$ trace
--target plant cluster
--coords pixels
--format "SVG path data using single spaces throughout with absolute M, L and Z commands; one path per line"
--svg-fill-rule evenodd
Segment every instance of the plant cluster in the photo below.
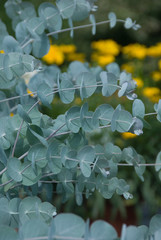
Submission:
M 66 72 L 62 72 L 60 68 L 54 65 L 46 66 L 41 63 L 40 59 L 46 55 L 50 47 L 49 35 L 58 37 L 59 33 L 67 31 L 73 36 L 74 30 L 92 26 L 92 33 L 95 34 L 97 25 L 108 23 L 112 29 L 118 21 L 123 23 L 126 29 L 130 28 L 137 30 L 140 26 L 129 18 L 123 20 L 117 19 L 115 13 L 109 13 L 108 20 L 96 23 L 94 16 L 91 12 L 96 10 L 95 0 L 59 0 L 54 4 L 45 2 L 40 5 L 37 12 L 31 3 L 18 0 L 8 0 L 5 4 L 6 12 L 12 21 L 12 26 L 15 31 L 15 36 L 10 36 L 5 25 L 1 20 L 0 25 L 1 36 L 0 41 L 0 49 L 4 51 L 0 56 L 0 115 L 0 188 L 1 192 L 0 199 L 0 239 L 6 240 L 71 239 L 75 240 L 86 239 L 119 239 L 117 232 L 111 225 L 103 221 L 96 221 L 90 227 L 89 220 L 85 221 L 72 213 L 64 214 L 57 214 L 56 207 L 52 205 L 53 194 L 62 196 L 62 202 L 66 202 L 74 194 L 77 205 L 81 205 L 84 198 L 89 198 L 96 190 L 106 199 L 110 199 L 115 193 L 129 199 L 133 197 L 130 192 L 130 188 L 125 179 L 118 178 L 118 166 L 133 166 L 136 173 L 140 179 L 144 180 L 143 174 L 147 165 L 155 167 L 161 179 L 161 151 L 157 156 L 156 163 L 147 164 L 144 158 L 131 147 L 121 149 L 109 141 L 105 146 L 97 145 L 90 145 L 86 135 L 91 133 L 96 129 L 110 128 L 112 132 L 130 132 L 139 135 L 143 133 L 143 129 L 149 126 L 144 117 L 155 114 L 157 119 L 161 123 L 161 99 L 154 106 L 154 113 L 146 113 L 144 104 L 135 94 L 136 84 L 131 75 L 124 71 L 120 71 L 118 64 L 114 63 L 107 65 L 104 71 L 99 67 L 91 67 L 87 64 L 75 61 L 70 64 Z M 54 97 L 58 96 L 64 104 L 71 103 L 77 95 L 83 100 L 88 98 L 97 92 L 108 98 L 117 92 L 119 99 L 123 96 L 132 101 L 132 114 L 119 105 L 115 108 L 109 104 L 99 105 L 94 111 L 90 111 L 86 102 L 80 106 L 73 106 L 64 113 L 53 119 L 41 112 L 41 106 L 51 107 Z M 129 240 L 133 234 L 136 239 L 148 239 L 154 237 L 159 240 L 161 229 L 159 214 L 152 218 L 149 228 L 145 226 L 135 227 L 128 227 L 124 225 L 122 229 L 121 240 Z M 88 17 L 91 23 L 83 26 L 74 26 L 73 22 L 82 20 Z M 68 20 L 69 28 L 62 29 L 62 20 Z M 44 192 L 46 201 L 42 202 L 41 197 Z M 28 73 L 31 79 L 25 82 Z

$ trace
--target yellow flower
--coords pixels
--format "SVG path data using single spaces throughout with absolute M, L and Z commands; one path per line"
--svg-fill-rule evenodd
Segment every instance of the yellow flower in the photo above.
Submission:
M 0 50 L 0 54 L 4 54 L 4 50 Z
M 161 72 L 157 71 L 153 71 L 152 73 L 152 77 L 155 82 L 160 81 L 161 79 Z
M 98 55 L 94 53 L 94 55 L 93 53 L 91 57 L 92 59 L 93 60 L 98 63 L 98 65 L 102 66 L 102 67 L 106 65 L 115 61 L 115 57 L 112 55 Z
M 82 101 L 80 97 L 77 97 L 75 100 L 75 104 L 79 104 L 77 105 L 81 104 Z
M 143 89 L 143 95 L 147 97 L 148 98 L 153 102 L 158 102 L 158 101 L 161 97 L 161 90 L 159 88 L 155 87 L 147 87 Z
M 12 111 L 10 114 L 10 117 L 13 117 L 14 115 L 14 113 Z
M 34 93 L 33 95 L 32 91 L 30 91 L 27 87 L 27 93 L 32 97 L 34 97 Z
M 122 47 L 122 51 L 124 55 L 126 55 L 131 58 L 134 58 L 143 59 L 147 56 L 146 55 L 147 50 L 145 46 L 137 43 L 133 44 L 130 44 L 124 47 Z
M 142 79 L 137 77 L 138 78 L 133 78 L 133 79 L 136 83 L 138 88 L 139 88 L 143 87 L 144 83 Z
M 67 61 L 76 61 L 76 60 L 81 62 L 85 62 L 85 55 L 82 53 L 72 53 L 66 56 Z
M 76 50 L 76 46 L 72 44 L 68 45 L 60 45 L 59 48 L 64 54 L 74 53 Z
M 44 61 L 49 64 L 54 64 L 61 65 L 64 61 L 64 54 L 61 50 L 57 45 L 50 45 L 50 47 L 49 52 L 41 59 Z
M 127 71 L 129 73 L 133 73 L 134 71 L 134 67 L 132 65 L 128 64 L 122 64 L 121 67 L 121 69 Z
M 149 47 L 147 50 L 147 55 L 153 57 L 160 57 L 161 55 L 161 42 L 158 43 L 154 46 Z
M 158 62 L 158 66 L 161 71 L 161 58 Z
M 110 39 L 106 40 L 101 40 L 92 42 L 91 46 L 93 46 L 91 47 L 101 53 L 111 55 L 117 56 L 120 52 L 120 46 L 114 41 Z
M 138 135 L 128 132 L 125 132 L 121 134 L 124 139 L 127 139 L 134 138 Z

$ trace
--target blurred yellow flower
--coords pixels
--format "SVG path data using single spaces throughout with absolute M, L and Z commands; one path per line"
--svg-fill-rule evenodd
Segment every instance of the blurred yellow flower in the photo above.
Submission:
M 30 91 L 27 87 L 27 93 L 32 97 L 34 97 L 34 93 L 33 95 L 32 91 Z
M 74 102 L 76 103 L 74 104 L 78 104 L 78 105 L 82 103 L 82 101 L 80 97 L 77 97 Z
M 158 43 L 154 46 L 152 46 L 148 48 L 147 49 L 147 55 L 153 57 L 160 57 L 161 55 L 161 42 Z
M 85 54 L 81 53 L 72 53 L 66 56 L 67 61 L 76 61 L 76 60 L 81 62 L 85 62 Z
M 14 113 L 12 111 L 10 114 L 10 117 L 13 117 L 14 115 Z
M 161 80 L 161 72 L 159 71 L 153 71 L 152 73 L 152 77 L 155 82 L 157 82 Z
M 93 49 L 94 49 L 101 53 L 111 55 L 117 56 L 120 52 L 120 46 L 114 41 L 110 39 L 106 40 L 93 41 L 91 45 Z
M 128 132 L 125 132 L 121 134 L 124 139 L 127 139 L 134 138 L 138 135 Z
M 134 67 L 131 65 L 127 63 L 121 65 L 121 69 L 127 71 L 129 73 L 133 73 L 134 71 Z
M 146 56 L 146 52 L 147 50 L 145 46 L 137 43 L 133 44 L 130 44 L 126 46 L 122 47 L 122 52 L 123 54 L 129 56 L 127 57 L 133 58 L 144 59 Z
M 143 89 L 143 95 L 145 96 L 150 100 L 155 103 L 156 102 L 158 102 L 161 97 L 161 90 L 159 88 L 155 87 L 147 87 Z
M 161 58 L 158 62 L 158 66 L 161 71 Z
M 98 63 L 98 65 L 102 66 L 102 67 L 106 65 L 115 61 L 115 57 L 112 55 L 97 55 L 95 52 L 93 55 L 92 53 L 91 59 L 96 62 Z
M 59 46 L 59 49 L 65 54 L 74 53 L 76 50 L 76 46 L 72 44 L 68 45 L 63 45 L 63 44 Z
M 44 61 L 49 64 L 55 64 L 59 65 L 63 64 L 65 56 L 64 55 L 64 54 L 59 47 L 60 46 L 54 45 L 50 45 L 50 47 L 49 52 L 41 59 Z
M 133 79 L 136 83 L 138 88 L 142 88 L 144 84 L 143 80 L 141 78 L 137 77 L 138 78 L 133 78 Z
M 0 50 L 0 54 L 4 54 L 4 50 Z

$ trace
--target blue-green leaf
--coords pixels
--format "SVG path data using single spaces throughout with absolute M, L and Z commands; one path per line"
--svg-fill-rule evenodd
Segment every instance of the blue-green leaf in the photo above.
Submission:
M 161 229 L 161 215 L 159 214 L 155 214 L 157 215 L 153 216 L 150 222 L 149 228 L 149 232 L 150 234 L 154 234 L 156 232 Z
M 6 54 L 12 52 L 18 52 L 22 53 L 22 50 L 18 42 L 17 40 L 16 42 L 16 39 L 9 35 L 5 37 L 3 41 L 3 49 Z
M 38 181 L 42 175 L 41 168 L 37 166 L 36 168 L 33 168 L 31 161 L 26 161 L 22 164 L 21 168 L 22 176 L 23 177 L 22 184 L 25 186 L 31 186 L 37 183 Z
M 64 19 L 70 18 L 73 14 L 75 7 L 75 1 L 73 0 L 65 0 L 67 1 L 61 0 L 57 0 L 56 3 L 57 6 L 60 12 L 60 13 Z
M 161 151 L 157 154 L 156 161 L 155 170 L 158 171 L 161 169 Z
M 3 62 L 3 66 L 5 75 L 8 81 L 9 79 L 11 81 L 13 78 L 13 73 L 10 67 L 10 59 L 8 54 L 4 54 L 3 57 L 4 55 Z
M 61 151 L 61 160 L 64 166 L 68 169 L 69 169 L 73 168 L 77 166 L 79 162 L 79 160 L 77 160 L 77 152 L 73 150 L 70 151 L 67 146 L 64 146 Z
M 27 29 L 34 38 L 39 37 L 36 35 L 40 35 L 43 34 L 44 30 L 45 30 L 45 26 L 44 23 L 43 18 L 39 17 L 33 17 L 33 19 L 32 17 L 29 21 L 28 20 L 26 25 Z
M 75 133 L 79 132 L 81 126 L 80 119 L 80 107 L 75 106 L 71 108 L 66 112 L 66 115 L 65 113 L 67 127 L 73 132 Z
M 103 71 L 102 73 L 101 71 L 100 77 L 103 84 L 102 91 L 102 95 L 107 97 L 112 95 L 118 88 L 117 83 L 117 79 L 115 75 L 111 73 L 109 73 L 105 71 Z
M 97 87 L 96 77 L 91 73 L 87 72 L 83 72 L 79 74 L 76 80 L 76 82 L 79 86 L 80 84 L 80 94 L 82 101 L 85 98 L 87 98 L 91 96 L 95 91 Z
M 157 106 L 157 120 L 161 122 L 161 99 L 160 99 Z
M 17 112 L 19 115 L 25 122 L 32 123 L 32 121 L 28 114 L 27 113 L 22 106 L 23 105 L 18 104 L 17 108 Z
M 113 28 L 116 24 L 116 17 L 115 13 L 111 12 L 108 14 L 108 17 L 110 21 L 110 27 Z
M 130 29 L 134 24 L 131 18 L 127 17 L 129 18 L 126 18 L 124 25 L 124 26 L 126 29 Z
M 82 63 L 78 61 L 72 61 L 74 62 L 70 63 L 68 70 L 68 73 L 72 75 L 74 82 L 80 74 L 84 72 L 89 72 L 88 68 Z
M 80 161 L 80 166 L 82 173 L 85 177 L 89 177 L 91 174 L 91 168 L 90 164 L 93 163 L 93 162 L 95 158 L 95 153 L 94 149 L 90 146 L 86 146 L 82 148 L 78 153 L 77 157 Z
M 75 88 L 74 87 L 73 83 L 69 80 L 67 79 L 63 79 L 60 84 L 59 93 L 61 99 L 63 103 L 67 104 L 72 102 L 74 98 L 74 96 L 75 90 L 71 88 Z
M 48 145 L 48 144 L 44 137 L 43 138 L 43 134 L 41 128 L 36 125 L 30 125 L 27 130 L 27 131 L 26 135 L 28 140 L 31 144 L 35 144 L 37 141 L 42 143 L 43 145 L 47 147 Z
M 132 112 L 133 112 L 133 116 L 136 117 L 144 118 L 145 112 L 145 107 L 143 102 L 139 99 L 135 99 L 133 103 Z
M 119 132 L 127 132 L 130 128 L 133 121 L 133 119 L 131 115 L 128 111 L 122 110 L 121 109 L 118 113 L 117 117 L 116 118 L 115 120 L 114 118 L 114 114 L 113 117 L 112 121 L 115 121 L 116 125 L 116 130 Z
M 85 225 L 84 220 L 78 216 L 75 215 L 70 213 L 63 213 L 58 215 L 53 219 L 56 231 L 56 233 L 55 234 L 61 238 L 64 237 L 75 239 L 82 238 L 84 233 Z M 63 225 L 63 230 L 62 228 Z
M 99 106 L 98 106 L 93 115 L 92 119 L 92 123 L 94 128 L 98 128 L 101 125 L 108 125 L 111 121 L 114 110 L 112 106 L 108 104 L 103 104 Z
M 115 162 L 120 162 L 122 158 L 122 153 L 121 149 L 117 146 L 116 146 L 111 143 L 107 143 L 105 146 L 105 155 L 107 159 L 111 160 L 111 159 Z
M 91 132 L 93 129 L 92 121 L 92 117 L 93 113 L 88 111 L 88 103 L 84 103 L 81 108 L 80 113 L 80 119 L 81 125 L 83 130 L 87 132 Z
M 117 239 L 118 236 L 116 231 L 113 226 L 106 222 L 101 220 L 97 220 L 99 221 L 95 221 L 91 226 L 90 231 L 90 237 L 94 240 L 100 240 L 104 239 L 113 240 Z
M 8 240 L 10 239 L 14 240 L 18 240 L 19 238 L 18 234 L 15 229 L 12 228 L 8 226 L 1 225 L 0 227 L 0 231 L 1 235 L 0 238 L 4 240 Z
M 5 24 L 0 20 L 0 50 L 2 50 L 3 49 L 2 44 L 4 37 L 8 35 L 7 29 Z
M 74 12 L 72 16 L 72 19 L 75 21 L 79 21 L 83 20 L 88 17 L 90 10 L 90 5 L 88 1 L 84 0 L 75 0 L 75 8 Z
M 3 163 L 4 166 L 8 165 L 7 164 L 7 157 L 4 151 L 4 150 L 0 144 L 0 162 Z
M 118 96 L 120 97 L 124 95 L 125 94 L 128 87 L 128 82 L 124 82 L 121 87 L 121 88 L 118 92 Z
M 52 92 L 52 90 L 48 84 L 44 83 L 43 83 L 39 85 L 37 89 L 37 94 L 39 98 L 43 105 L 48 106 L 46 107 L 51 108 L 50 104 L 51 104 L 53 100 L 53 95 L 55 94 L 51 94 Z M 48 95 L 49 94 L 51 95 Z
M 34 39 L 34 41 L 32 45 L 33 49 L 32 50 L 33 55 L 38 58 L 41 58 L 48 53 L 50 46 L 49 38 L 47 37 L 45 33 L 44 33 L 40 35 L 39 38 Z
M 112 73 L 117 77 L 121 76 L 120 75 L 120 68 L 118 64 L 114 62 L 115 63 L 111 63 L 106 66 L 106 68 L 109 73 Z
M 40 11 L 41 15 L 39 16 L 41 16 L 45 19 L 48 29 L 53 30 L 60 30 L 62 25 L 62 20 L 59 12 L 57 8 L 54 7 L 54 5 L 51 7 L 52 6 L 48 7 L 47 7 Z
M 62 168 L 61 158 L 59 157 L 60 153 L 60 145 L 58 141 L 54 140 L 54 141 L 50 143 L 47 151 L 46 157 L 48 161 L 48 165 L 51 171 L 55 174 L 61 173 L 60 172 Z
M 23 234 L 24 239 L 29 239 L 42 237 L 46 237 L 48 233 L 48 225 L 37 216 L 38 217 L 34 217 L 36 218 L 30 220 L 30 219 L 26 222 L 20 227 L 20 230 Z
M 136 173 L 141 180 L 144 181 L 143 173 L 144 173 L 146 168 L 144 164 L 146 163 L 145 162 L 145 159 L 140 155 L 138 155 L 138 159 L 139 164 L 137 165 L 136 164 L 135 169 Z M 138 165 L 141 164 L 142 164 L 144 165 L 140 166 Z
M 27 156 L 28 160 L 32 162 L 33 160 L 36 164 L 36 165 L 40 167 L 40 168 L 44 168 L 45 167 L 47 163 L 46 154 L 47 149 L 44 145 L 40 144 L 36 144 L 32 146 L 29 151 Z
M 10 177 L 17 182 L 23 181 L 22 180 L 21 165 L 21 163 L 19 159 L 15 158 L 10 158 L 7 165 L 7 172 Z
M 95 35 L 96 33 L 96 25 L 95 16 L 92 14 L 90 14 L 90 21 L 92 24 L 92 34 Z

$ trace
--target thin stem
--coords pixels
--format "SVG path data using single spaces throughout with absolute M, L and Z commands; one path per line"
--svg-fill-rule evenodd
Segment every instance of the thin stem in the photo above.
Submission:
M 139 167 L 142 166 L 161 166 L 161 163 L 141 163 L 136 165 Z M 123 163 L 119 163 L 116 165 L 121 166 L 135 166 L 133 164 Z
M 20 160 L 24 158 L 26 155 L 27 157 L 27 155 L 29 151 L 26 152 L 18 158 Z
M 148 113 L 143 116 L 145 116 L 156 115 L 157 113 L 158 112 L 154 112 L 152 113 Z
M 53 137 L 56 133 L 66 125 L 66 123 L 64 123 L 64 124 L 60 126 L 57 130 L 53 130 L 55 131 L 49 135 L 46 139 L 47 140 L 48 140 Z
M 22 127 L 24 122 L 24 120 L 22 120 L 19 128 L 17 134 L 14 144 L 12 152 L 12 157 L 14 157 L 14 154 L 17 143 L 20 133 Z
M 14 180 L 12 179 L 8 180 L 7 182 L 0 184 L 0 187 L 2 187 L 8 184 Z
M 7 167 L 5 167 L 0 173 L 0 177 L 7 169 Z
M 68 28 L 52 32 L 48 33 L 47 36 L 51 36 L 52 34 L 52 36 L 58 34 L 59 33 L 68 32 L 68 31 L 81 29 L 91 27 L 94 25 L 92 24 L 84 24 L 86 25 L 76 26 L 72 28 Z M 110 22 L 110 20 L 105 20 L 107 21 L 103 21 L 95 23 L 96 26 L 106 24 Z M 118 19 L 117 18 L 117 22 L 126 22 L 124 20 Z
M 22 48 L 22 49 L 26 47 L 26 46 L 34 41 L 34 39 L 30 39 L 20 47 Z
M 84 240 L 84 238 L 72 237 L 60 236 L 54 235 L 53 234 L 52 239 L 57 239 L 60 240 L 58 239 L 63 240 Z M 45 240 L 49 239 L 48 236 L 41 236 L 43 237 L 38 237 L 26 238 L 23 240 Z M 90 240 L 92 240 L 91 238 Z

